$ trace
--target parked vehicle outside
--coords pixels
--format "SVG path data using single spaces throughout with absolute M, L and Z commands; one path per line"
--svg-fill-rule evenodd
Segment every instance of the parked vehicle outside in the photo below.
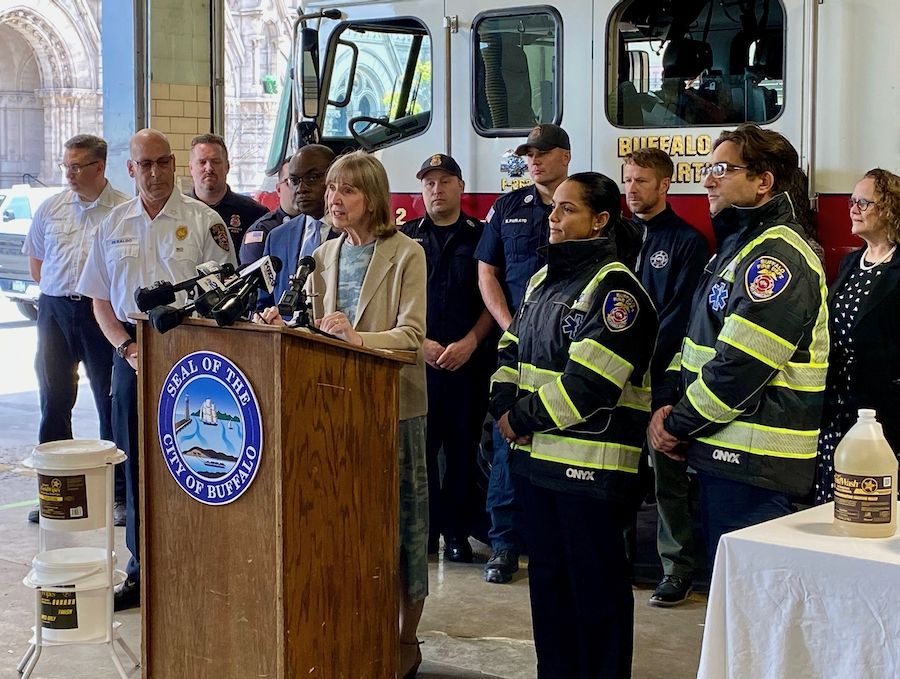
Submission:
M 14 301 L 22 314 L 31 320 L 37 320 L 37 303 L 40 292 L 39 287 L 31 278 L 28 256 L 22 253 L 22 248 L 36 210 L 46 199 L 62 191 L 66 187 L 33 187 L 24 183 L 7 188 L 0 188 L 0 260 L 0 294 Z

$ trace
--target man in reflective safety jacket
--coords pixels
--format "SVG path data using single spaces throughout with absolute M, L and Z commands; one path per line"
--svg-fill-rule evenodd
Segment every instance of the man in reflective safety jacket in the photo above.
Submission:
M 798 167 L 798 154 L 782 135 L 748 123 L 731 132 L 723 132 L 714 144 L 712 163 L 701 170 L 720 247 L 706 269 L 695 296 L 691 320 L 676 366 L 680 373 L 681 400 L 655 411 L 648 434 L 655 449 L 675 457 L 686 455 L 689 465 L 697 470 L 701 488 L 701 505 L 711 563 L 721 534 L 791 513 L 791 497 L 807 494 L 812 484 L 829 349 L 825 278 L 821 263 L 803 236 L 784 188 Z

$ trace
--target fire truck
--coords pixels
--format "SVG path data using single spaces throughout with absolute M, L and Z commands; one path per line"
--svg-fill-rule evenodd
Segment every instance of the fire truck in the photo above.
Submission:
M 810 194 L 830 276 L 842 255 L 860 244 L 850 235 L 847 198 L 858 178 L 874 166 L 900 171 L 900 39 L 900 3 L 893 0 L 563 0 L 552 4 L 487 0 L 308 1 L 297 13 L 291 59 L 291 84 L 285 88 L 269 160 L 270 172 L 296 147 L 314 140 L 340 152 L 361 148 L 375 153 L 389 172 L 397 221 L 401 223 L 423 213 L 415 171 L 434 152 L 450 153 L 460 164 L 466 183 L 465 211 L 482 218 L 498 195 L 530 182 L 524 163 L 511 152 L 537 123 L 562 124 L 572 139 L 572 172 L 590 170 L 621 178 L 623 156 L 638 146 L 659 147 L 671 155 L 675 165 L 670 201 L 679 214 L 710 236 L 708 208 L 699 173 L 719 132 L 749 120 L 782 133 L 795 145 L 810 181 Z

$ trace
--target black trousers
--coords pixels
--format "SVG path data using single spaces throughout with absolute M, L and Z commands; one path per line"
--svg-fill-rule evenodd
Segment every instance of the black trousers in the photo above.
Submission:
M 113 440 L 111 420 L 111 375 L 114 352 L 95 320 L 89 298 L 83 297 L 76 298 L 41 295 L 39 299 L 37 324 L 38 340 L 35 365 L 39 388 L 41 415 L 38 437 L 40 443 L 73 438 L 72 425 L 72 411 L 77 398 L 79 363 L 83 362 L 90 384 L 99 420 L 99 435 L 101 439 Z M 125 475 L 121 465 L 116 465 L 116 499 L 125 497 Z
M 137 374 L 125 359 L 115 356 L 112 371 L 112 407 L 111 416 L 113 432 L 113 439 L 118 447 L 126 453 L 127 459 L 123 464 L 126 480 L 126 544 L 132 555 L 126 568 L 129 579 L 138 583 L 140 576 L 140 568 L 139 557 L 140 553 L 139 480 L 139 458 L 137 400 Z M 126 324 L 125 328 L 134 340 L 136 331 L 134 327 Z
M 623 534 L 631 509 L 588 497 L 551 490 L 527 483 L 525 490 L 525 519 L 529 562 L 528 571 L 535 645 L 539 679 L 630 679 L 633 646 L 634 602 Z
M 428 408 L 426 432 L 426 456 L 428 476 L 430 541 L 434 544 L 439 533 L 446 537 L 464 540 L 469 536 L 474 519 L 473 512 L 482 508 L 473 508 L 472 490 L 482 423 L 487 409 L 487 375 L 480 375 L 475 367 L 467 364 L 456 371 L 440 371 L 427 366 Z M 441 449 L 444 454 L 443 475 L 439 459 Z

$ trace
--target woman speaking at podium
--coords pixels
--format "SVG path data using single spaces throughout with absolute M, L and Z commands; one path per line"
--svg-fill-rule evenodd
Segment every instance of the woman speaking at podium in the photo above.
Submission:
M 326 222 L 341 233 L 339 238 L 329 240 L 315 251 L 316 268 L 306 283 L 313 295 L 314 313 L 319 329 L 357 345 L 380 349 L 417 351 L 417 364 L 404 366 L 400 373 L 400 431 L 399 454 L 400 496 L 400 636 L 401 648 L 400 677 L 413 677 L 421 661 L 416 631 L 428 590 L 427 547 L 428 523 L 427 475 L 425 464 L 425 425 L 427 406 L 424 360 L 421 351 L 426 325 L 426 260 L 421 246 L 397 230 L 390 211 L 390 191 L 386 170 L 376 158 L 360 151 L 337 158 L 326 175 Z M 258 314 L 261 321 L 270 324 L 284 323 L 275 306 Z

